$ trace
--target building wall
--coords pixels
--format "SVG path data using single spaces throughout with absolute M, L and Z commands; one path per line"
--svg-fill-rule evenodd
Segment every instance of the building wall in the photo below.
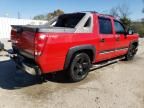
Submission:
M 41 25 L 47 23 L 47 21 L 35 20 L 22 19 L 8 18 L 1 18 L 0 16 L 0 39 L 5 39 L 3 38 L 8 39 L 10 38 L 11 26 L 12 25 L 28 25 L 26 24 L 35 25 Z

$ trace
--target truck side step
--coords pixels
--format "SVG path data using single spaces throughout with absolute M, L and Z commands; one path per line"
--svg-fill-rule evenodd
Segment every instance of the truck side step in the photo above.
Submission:
M 122 58 L 118 58 L 107 61 L 95 64 L 94 64 L 90 70 L 92 71 L 103 67 L 117 62 L 121 60 L 124 60 L 126 58 L 124 57 L 120 57 Z

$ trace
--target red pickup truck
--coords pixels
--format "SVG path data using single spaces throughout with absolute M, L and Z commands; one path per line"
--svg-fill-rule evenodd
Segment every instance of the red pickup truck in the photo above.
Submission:
M 17 66 L 22 69 L 29 73 L 39 75 L 66 70 L 69 75 L 70 79 L 75 82 L 83 80 L 88 75 L 89 71 L 92 66 L 92 64 L 96 64 L 103 61 L 122 56 L 124 56 L 126 60 L 131 60 L 135 55 L 137 51 L 138 47 L 138 34 L 134 34 L 132 30 L 126 30 L 122 23 L 118 20 L 111 16 L 102 14 L 95 12 L 76 12 L 78 13 L 63 14 L 58 17 L 51 20 L 47 25 L 39 26 L 12 26 L 11 39 L 13 50 L 14 51 L 10 54 L 12 59 L 16 62 Z

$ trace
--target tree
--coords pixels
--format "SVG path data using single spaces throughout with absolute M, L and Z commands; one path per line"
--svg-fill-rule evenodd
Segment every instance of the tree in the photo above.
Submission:
M 64 11 L 59 9 L 57 10 L 56 10 L 53 12 L 46 14 L 48 15 L 45 15 L 41 14 L 43 15 L 38 15 L 33 18 L 35 20 L 49 20 L 53 18 L 62 14 L 64 14 Z
M 141 22 L 134 22 L 133 21 L 132 26 L 135 32 L 139 33 L 140 37 L 144 37 L 144 24 Z
M 131 25 L 131 21 L 129 17 L 130 13 L 129 8 L 126 4 L 122 4 L 124 5 L 120 5 L 111 9 L 110 11 L 111 12 L 109 13 L 115 17 L 119 17 L 122 23 L 125 25 L 126 29 Z
M 124 18 L 120 18 L 121 21 L 124 25 L 127 30 L 131 25 L 131 23 L 132 23 L 130 19 L 126 17 L 122 17 Z
M 144 23 L 144 18 L 142 18 L 142 22 Z M 142 13 L 144 13 L 144 9 L 143 7 Z M 144 0 L 143 0 L 143 4 L 144 4 Z
M 130 10 L 128 6 L 129 5 L 123 4 L 118 7 L 120 16 L 122 18 L 128 18 L 130 14 L 131 14 L 129 10 Z
M 116 8 L 112 8 L 110 11 L 110 15 L 111 15 L 115 17 L 119 17 L 118 7 L 114 7 Z
M 33 18 L 35 20 L 45 20 L 45 18 L 46 20 L 45 15 L 38 15 Z
M 64 11 L 59 9 L 51 13 L 47 14 L 47 20 L 49 20 L 57 16 L 64 14 Z
M 142 11 L 144 14 L 144 7 Z M 143 4 L 144 4 L 144 0 L 143 0 Z

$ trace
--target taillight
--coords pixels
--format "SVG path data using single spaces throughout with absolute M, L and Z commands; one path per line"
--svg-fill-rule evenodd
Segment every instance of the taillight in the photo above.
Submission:
M 47 39 L 47 35 L 43 33 L 36 33 L 35 40 L 35 56 L 39 56 L 43 54 L 42 53 L 44 49 Z

